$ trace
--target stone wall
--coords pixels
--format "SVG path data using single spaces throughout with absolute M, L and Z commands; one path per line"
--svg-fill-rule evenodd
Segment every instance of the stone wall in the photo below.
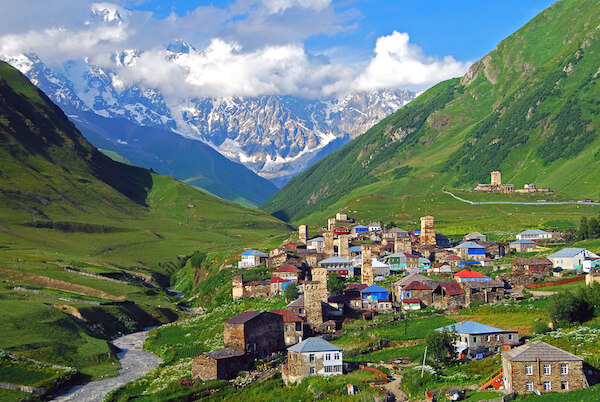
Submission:
M 534 362 L 511 362 L 503 358 L 503 366 L 505 375 L 509 383 L 509 390 L 518 393 L 529 393 L 534 392 L 526 390 L 526 382 L 533 382 L 534 391 L 544 392 L 565 392 L 583 388 L 585 387 L 585 380 L 581 361 L 549 362 L 542 361 Z M 561 375 L 560 366 L 561 362 L 569 364 L 569 374 L 565 375 Z M 550 364 L 551 370 L 551 375 L 543 375 L 543 368 L 544 364 Z M 526 375 L 525 365 L 533 365 L 533 375 Z M 550 381 L 552 389 L 551 391 L 544 390 L 544 381 Z M 568 381 L 568 390 L 561 390 L 561 381 Z
M 224 346 L 256 358 L 262 358 L 267 356 L 274 352 L 280 351 L 285 348 L 283 329 L 283 320 L 281 315 L 265 312 L 242 324 L 235 324 L 225 323 L 224 334 Z

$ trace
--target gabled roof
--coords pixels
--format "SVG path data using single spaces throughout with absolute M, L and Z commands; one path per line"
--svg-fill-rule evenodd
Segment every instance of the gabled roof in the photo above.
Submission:
M 545 258 L 522 258 L 520 257 L 515 259 L 515 262 L 520 265 L 552 265 L 552 263 L 549 259 Z
M 532 235 L 549 234 L 546 231 L 538 229 L 528 229 L 518 234 L 521 235 Z
M 450 255 L 446 257 L 445 256 L 445 260 L 457 260 L 455 261 L 461 260 L 461 257 L 458 256 L 454 254 L 453 254 L 451 255 Z
M 362 249 L 361 246 L 352 246 L 350 247 L 349 248 L 349 252 L 358 252 L 360 253 Z
M 323 237 L 319 236 L 320 237 L 316 237 L 312 239 L 307 240 L 307 242 L 324 242 Z
M 361 225 L 357 225 L 352 228 L 354 229 L 358 229 L 356 228 L 364 229 L 368 229 L 368 226 Z
M 536 243 L 532 241 L 527 239 L 521 239 L 510 243 L 511 245 L 514 244 L 527 244 L 532 245 Z
M 368 227 L 369 226 L 370 227 L 372 226 L 379 227 L 381 226 L 380 222 L 376 221 L 374 222 L 369 223 Z
M 287 307 L 292 308 L 303 308 L 304 306 L 304 295 L 300 295 L 297 299 L 291 302 L 287 305 Z
M 244 354 L 234 350 L 226 348 L 227 349 L 223 349 L 211 352 L 205 353 L 205 355 L 216 360 L 229 358 L 234 357 L 239 357 L 244 355 Z
M 302 353 L 318 352 L 335 351 L 342 351 L 343 349 L 321 338 L 315 337 L 311 337 L 287 349 L 291 351 Z
M 565 248 L 548 256 L 548 258 L 570 258 L 574 257 L 587 249 L 583 248 Z
M 265 312 L 263 311 L 245 311 L 230 319 L 226 321 L 226 323 L 231 324 L 242 324 L 254 318 L 263 313 Z
M 402 303 L 410 304 L 415 303 L 421 303 L 421 300 L 417 298 L 406 298 L 402 300 Z
M 240 255 L 245 256 L 253 256 L 268 257 L 268 254 L 262 252 L 257 250 L 248 250 Z
M 485 247 L 480 245 L 476 243 L 471 241 L 467 241 L 455 247 L 457 249 L 484 249 Z
M 284 323 L 291 322 L 303 322 L 304 320 L 300 317 L 295 314 L 291 311 L 287 309 L 277 309 L 272 311 L 272 313 L 278 314 L 282 316 L 283 317 L 283 321 Z
M 386 231 L 389 233 L 408 233 L 408 232 L 399 228 L 395 227 L 388 230 Z
M 502 353 L 502 357 L 514 362 L 533 362 L 537 360 L 544 361 L 582 361 L 583 359 L 575 355 L 541 341 L 534 341 L 508 351 Z
M 299 273 L 302 271 L 297 268 L 290 265 L 285 265 L 283 266 L 282 266 L 273 271 L 275 273 L 281 273 L 285 272 L 290 273 Z
M 362 290 L 361 293 L 373 293 L 384 292 L 388 293 L 390 292 L 386 289 L 376 284 L 374 284 Z
M 517 332 L 515 331 L 510 331 L 497 328 L 476 322 L 470 321 L 462 321 L 450 325 L 435 329 L 435 331 L 441 332 L 445 331 L 454 332 L 454 331 L 460 334 L 487 334 L 494 333 Z
M 481 233 L 477 232 L 472 232 L 464 236 L 464 238 L 479 237 L 484 237 L 486 236 Z
M 482 278 L 485 276 L 484 275 L 476 271 L 475 271 L 468 269 L 464 269 L 454 274 L 454 276 L 456 276 L 460 278 Z
M 424 283 L 424 281 L 426 281 L 431 280 L 431 279 L 423 275 L 415 273 L 413 273 L 403 278 L 396 282 L 395 281 L 395 285 L 402 286 L 400 287 L 407 285 L 412 282 L 416 281 Z
M 431 290 L 433 289 L 429 287 L 422 283 L 417 281 L 413 281 L 401 289 L 404 290 Z
M 390 266 L 378 260 L 374 257 L 372 257 L 372 267 L 375 268 L 387 268 Z
M 276 283 L 285 283 L 290 282 L 290 280 L 286 280 L 276 276 L 272 276 L 274 277 L 271 277 L 270 282 L 271 284 Z
M 356 290 L 360 292 L 368 287 L 368 285 L 364 284 L 349 284 L 348 286 L 347 284 L 346 290 Z
M 336 256 L 334 256 L 318 262 L 319 264 L 338 263 L 352 263 L 352 261 Z
M 446 295 L 450 296 L 454 296 L 459 295 L 464 293 L 462 288 L 457 282 L 453 281 L 446 281 L 439 284 L 443 288 Z
M 421 258 L 418 256 L 413 254 L 407 253 L 401 252 L 403 253 L 398 253 L 392 254 L 386 257 L 387 258 Z

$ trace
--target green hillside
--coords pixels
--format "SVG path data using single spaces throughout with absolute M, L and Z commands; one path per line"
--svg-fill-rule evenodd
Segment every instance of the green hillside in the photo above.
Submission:
M 178 314 L 173 300 L 164 290 L 176 275 L 182 276 L 187 257 L 199 249 L 208 255 L 201 266 L 194 267 L 199 276 L 218 270 L 224 257 L 239 254 L 246 247 L 287 236 L 289 229 L 287 225 L 263 212 L 242 207 L 198 190 L 174 179 L 113 161 L 86 141 L 58 107 L 54 105 L 22 75 L 6 64 L 0 63 L 0 226 L 0 349 L 42 361 L 74 367 L 88 377 L 117 373 L 119 364 L 106 340 L 118 334 L 176 319 Z M 96 302 L 119 302 L 115 305 L 89 304 Z
M 501 169 L 503 181 L 521 187 L 527 183 L 534 183 L 539 187 L 549 187 L 557 193 L 574 197 L 598 198 L 600 191 L 600 176 L 596 173 L 600 165 L 600 89 L 598 85 L 600 58 L 600 2 L 589 0 L 560 0 L 518 31 L 503 41 L 490 53 L 472 66 L 465 76 L 440 83 L 345 146 L 312 166 L 291 181 L 262 207 L 283 220 L 320 222 L 335 209 L 356 207 L 356 200 L 370 194 L 378 195 L 380 201 L 373 201 L 371 207 L 385 206 L 396 208 L 406 198 L 430 193 L 439 194 L 442 188 L 471 190 L 477 182 L 488 183 L 490 171 Z M 445 210 L 438 210 L 437 215 L 444 215 Z M 455 202 L 456 210 L 464 209 Z M 532 224 L 526 220 L 520 224 Z

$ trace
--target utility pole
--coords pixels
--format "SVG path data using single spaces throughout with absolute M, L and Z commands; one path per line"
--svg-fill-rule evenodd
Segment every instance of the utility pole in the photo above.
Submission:
M 423 362 L 422 367 L 421 378 L 423 378 L 424 374 L 426 358 L 427 350 L 427 345 L 425 348 Z

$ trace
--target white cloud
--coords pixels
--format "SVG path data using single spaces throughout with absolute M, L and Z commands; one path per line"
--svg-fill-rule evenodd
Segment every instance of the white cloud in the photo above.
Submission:
M 442 59 L 425 56 L 418 46 L 410 43 L 408 33 L 395 32 L 377 39 L 373 57 L 360 64 L 347 64 L 338 57 L 326 57 L 327 49 L 316 57 L 305 50 L 303 41 L 315 35 L 332 35 L 346 29 L 355 16 L 337 13 L 330 0 L 239 0 L 228 8 L 202 6 L 181 17 L 174 14 L 162 20 L 157 20 L 148 12 L 131 12 L 111 3 L 95 3 L 88 5 L 86 17 L 78 12 L 79 23 L 73 22 L 74 16 L 60 26 L 56 15 L 45 26 L 40 18 L 40 27 L 17 33 L 8 33 L 0 27 L 0 56 L 36 52 L 45 63 L 59 65 L 70 59 L 87 58 L 99 66 L 113 70 L 112 79 L 120 88 L 134 84 L 158 89 L 167 94 L 185 97 L 251 96 L 277 94 L 286 94 L 313 97 L 344 94 L 356 90 L 371 90 L 396 87 L 422 89 L 444 79 L 462 75 L 468 69 L 468 63 L 459 62 L 448 56 Z M 203 50 L 171 58 L 165 48 L 176 39 L 182 39 Z M 134 63 L 118 64 L 113 55 L 128 49 L 140 50 Z
M 450 56 L 440 59 L 425 56 L 419 47 L 410 43 L 408 33 L 402 33 L 395 31 L 391 35 L 379 37 L 376 42 L 375 55 L 367 66 L 354 81 L 354 86 L 358 89 L 379 89 L 393 87 L 422 87 L 446 79 L 463 75 L 469 67 L 469 63 L 459 62 Z

